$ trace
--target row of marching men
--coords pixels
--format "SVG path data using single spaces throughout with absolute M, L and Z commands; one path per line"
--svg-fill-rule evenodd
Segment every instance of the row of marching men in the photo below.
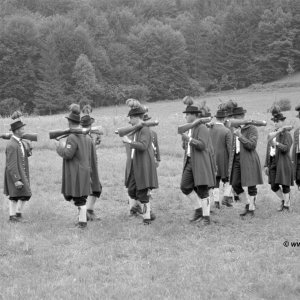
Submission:
M 240 217 L 254 216 L 256 206 L 257 186 L 263 184 L 261 163 L 256 150 L 258 138 L 257 126 L 266 126 L 266 121 L 245 120 L 246 110 L 235 102 L 229 101 L 220 105 L 215 116 L 215 122 L 210 121 L 211 114 L 205 103 L 197 104 L 189 97 L 185 97 L 184 102 L 187 106 L 185 111 L 187 124 L 178 127 L 178 133 L 182 134 L 183 144 L 185 151 L 185 157 L 181 185 L 182 192 L 190 199 L 194 209 L 193 222 L 201 220 L 202 225 L 210 225 L 210 217 L 211 205 L 214 201 L 216 209 L 220 208 L 220 203 L 230 206 L 228 202 L 232 188 L 237 197 L 246 205 L 244 211 L 240 213 Z M 295 179 L 298 187 L 300 183 L 299 128 L 295 132 L 293 152 L 293 163 L 290 154 L 290 150 L 293 144 L 293 140 L 290 131 L 293 127 L 285 125 L 285 117 L 276 104 L 271 110 L 272 117 L 275 127 L 273 132 L 268 134 L 266 159 L 264 169 L 272 190 L 281 202 L 278 211 L 288 211 L 291 204 L 290 189 Z M 300 105 L 295 109 L 300 112 Z
M 221 201 L 230 207 L 228 200 L 232 189 L 245 204 L 245 209 L 240 216 L 254 216 L 257 186 L 263 183 L 260 160 L 256 151 L 258 135 L 257 126 L 264 126 L 267 122 L 245 120 L 246 110 L 231 101 L 220 105 L 215 116 L 216 121 L 211 123 L 211 115 L 205 103 L 197 104 L 189 96 L 183 99 L 186 105 L 185 114 L 187 123 L 177 128 L 182 137 L 184 153 L 184 162 L 180 189 L 190 199 L 194 209 L 193 222 L 200 221 L 204 225 L 210 225 L 211 203 L 215 203 L 216 208 L 220 208 Z M 99 134 L 95 140 L 88 134 L 83 134 L 82 128 L 90 129 L 94 121 L 90 116 L 90 107 L 85 109 L 81 117 L 79 105 L 72 105 L 68 117 L 69 133 L 65 142 L 61 139 L 56 142 L 57 152 L 63 159 L 62 194 L 67 201 L 71 201 L 79 208 L 77 227 L 86 228 L 88 220 L 98 219 L 94 212 L 95 200 L 100 197 L 102 189 L 98 174 L 96 148 L 99 143 Z M 119 128 L 117 132 L 122 138 L 126 148 L 127 158 L 125 174 L 125 185 L 127 189 L 131 215 L 142 214 L 144 224 L 149 224 L 156 218 L 151 208 L 152 190 L 158 188 L 157 168 L 160 160 L 157 134 L 150 128 L 158 122 L 149 122 L 146 109 L 136 100 L 130 99 L 126 102 L 130 108 L 128 115 L 130 127 Z M 290 188 L 295 177 L 298 186 L 300 182 L 299 136 L 299 130 L 295 131 L 294 154 L 294 168 L 289 154 L 292 143 L 289 127 L 284 125 L 285 118 L 277 106 L 272 111 L 275 130 L 269 134 L 265 169 L 271 188 L 281 201 L 280 211 L 290 210 Z M 17 115 L 11 126 L 12 136 L 6 148 L 6 160 L 4 192 L 9 198 L 10 221 L 17 222 L 22 221 L 22 211 L 25 203 L 31 196 L 29 177 L 28 158 L 31 154 L 31 146 L 24 138 L 24 124 Z

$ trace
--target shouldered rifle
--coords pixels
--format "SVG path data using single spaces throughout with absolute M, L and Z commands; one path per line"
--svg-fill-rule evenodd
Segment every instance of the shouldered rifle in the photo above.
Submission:
M 22 139 L 25 139 L 31 141 L 37 141 L 38 134 L 36 133 L 25 133 L 22 135 Z M 10 133 L 2 133 L 4 134 L 0 134 L 0 138 L 7 140 L 9 140 L 12 136 L 14 134 Z
M 290 131 L 294 128 L 292 125 L 286 125 L 277 130 L 268 134 L 267 141 L 269 142 L 271 141 L 278 136 L 281 132 Z
M 90 128 L 71 128 L 63 130 L 53 130 L 49 132 L 49 138 L 52 139 L 58 139 L 58 140 L 68 136 L 70 134 L 90 134 L 88 133 L 94 134 L 103 135 L 103 130 L 102 132 L 101 127 L 94 127 Z
M 266 126 L 267 124 L 267 122 L 265 121 L 259 121 L 250 119 L 246 120 L 232 119 L 228 119 L 225 121 L 225 125 L 231 127 L 238 127 L 244 125 L 253 125 L 258 127 L 262 126 Z
M 156 126 L 160 123 L 157 120 L 155 121 L 144 121 L 139 124 L 132 126 L 128 126 L 120 128 L 118 128 L 115 132 L 116 135 L 117 133 L 120 137 L 124 137 L 126 135 L 132 134 L 134 133 L 140 129 L 144 126 L 151 127 Z
M 200 124 L 205 124 L 211 122 L 212 118 L 210 117 L 206 117 L 204 118 L 198 118 L 193 122 L 192 123 L 188 123 L 178 126 L 178 134 L 182 134 L 187 131 L 195 127 Z

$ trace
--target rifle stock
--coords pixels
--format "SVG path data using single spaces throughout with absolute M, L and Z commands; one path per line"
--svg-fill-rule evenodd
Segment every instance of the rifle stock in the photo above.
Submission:
M 25 139 L 31 141 L 37 141 L 38 139 L 38 134 L 36 133 L 25 133 L 22 135 L 22 139 Z M 0 138 L 7 140 L 9 140 L 13 134 L 11 133 L 3 133 L 5 134 L 0 134 Z
M 178 134 L 182 134 L 187 131 L 191 129 L 200 124 L 205 124 L 211 122 L 212 118 L 211 117 L 208 117 L 204 118 L 199 118 L 194 121 L 195 122 L 189 123 L 188 123 L 178 126 Z
M 117 134 L 121 137 L 123 137 L 126 135 L 132 134 L 139 130 L 140 129 L 144 126 L 151 127 L 156 126 L 160 123 L 157 121 L 145 121 L 141 123 L 133 126 L 128 126 L 120 128 L 119 128 L 114 132 Z
M 229 119 L 225 122 L 227 123 L 229 127 L 238 127 L 244 125 L 253 125 L 258 127 L 262 126 L 266 126 L 267 124 L 267 122 L 266 121 L 248 120 L 230 119 Z
M 94 127 L 90 128 L 71 128 L 63 130 L 53 130 L 49 132 L 49 138 L 52 139 L 60 139 L 69 135 L 70 134 L 85 134 L 92 133 L 96 134 L 101 135 L 103 134 L 103 130 L 101 130 L 101 127 Z

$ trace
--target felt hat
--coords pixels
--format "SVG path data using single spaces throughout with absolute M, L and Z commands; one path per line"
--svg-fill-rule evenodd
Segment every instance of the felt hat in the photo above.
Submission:
M 26 125 L 27 124 L 24 124 L 20 119 L 18 120 L 17 120 L 9 125 L 11 126 L 10 130 L 13 131 L 14 131 Z
M 83 127 L 88 127 L 92 125 L 94 123 L 95 119 L 91 117 L 89 116 L 91 115 L 85 115 L 81 117 L 80 123 L 82 126 Z
M 281 113 L 279 113 L 272 116 L 274 117 L 270 119 L 274 122 L 283 121 L 287 118 Z
M 244 110 L 243 107 L 237 107 L 233 108 L 233 109 L 230 115 L 230 116 L 243 115 L 248 111 L 246 110 Z

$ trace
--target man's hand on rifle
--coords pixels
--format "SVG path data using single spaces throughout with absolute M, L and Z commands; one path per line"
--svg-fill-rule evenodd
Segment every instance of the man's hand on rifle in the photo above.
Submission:
M 189 134 L 183 133 L 182 136 L 182 140 L 185 141 L 189 142 L 190 138 L 188 135 Z
M 243 136 L 242 135 L 241 130 L 241 128 L 236 128 L 238 129 L 235 129 L 233 133 L 235 133 L 233 134 L 239 137 Z
M 131 138 L 130 140 L 126 134 L 122 139 L 123 141 L 123 143 L 128 143 L 129 145 L 132 141 Z

